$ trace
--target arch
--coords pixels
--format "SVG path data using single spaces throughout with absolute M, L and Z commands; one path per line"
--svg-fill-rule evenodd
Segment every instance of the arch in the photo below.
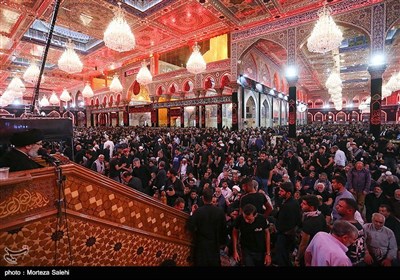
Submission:
M 341 111 L 337 113 L 336 116 L 336 122 L 341 123 L 343 123 L 347 121 L 347 116 L 345 112 Z
M 99 98 L 96 98 L 95 106 L 96 104 L 97 108 L 100 104 Z
M 194 86 L 194 84 L 192 80 L 186 80 L 183 84 L 182 88 L 185 93 L 193 92 Z
M 95 105 L 95 103 L 94 99 L 91 99 L 90 101 L 90 105 L 93 106 Z
M 360 121 L 360 114 L 358 112 L 354 111 L 353 110 L 350 114 L 350 120 L 353 121 L 357 122 Z
M 111 107 L 113 106 L 114 102 L 114 97 L 115 96 L 111 95 L 110 94 L 109 101 L 108 105 Z
M 105 106 L 107 105 L 107 98 L 108 100 L 107 96 L 104 96 L 103 98 L 102 105 Z
M 169 87 L 168 90 L 168 94 L 173 95 L 179 93 L 179 88 L 177 84 L 176 83 L 172 83 Z
M 312 123 L 313 121 L 313 116 L 309 111 L 307 114 L 307 121 L 308 123 Z
M 314 108 L 314 102 L 312 100 L 308 100 L 307 103 L 308 108 Z
M 257 38 L 248 44 L 248 46 L 244 48 L 243 49 L 241 52 L 237 53 L 237 57 L 240 59 L 241 59 L 252 50 L 252 48 L 256 46 L 259 42 L 266 42 L 267 44 L 271 44 L 276 47 L 282 49 L 287 53 L 286 48 L 287 47 L 283 45 L 279 42 L 273 41 L 268 38 L 262 37 L 261 38 Z M 265 35 L 269 37 L 272 36 L 270 35 L 272 34 Z
M 117 106 L 121 103 L 121 94 L 118 94 L 116 98 L 116 102 L 115 102 Z
M 268 97 L 266 95 L 263 99 L 262 104 L 260 109 L 261 121 L 260 126 L 265 127 L 272 127 L 272 119 L 271 112 L 272 114 L 271 106 L 272 108 L 271 103 Z
M 75 95 L 75 105 L 78 107 L 83 107 L 84 103 L 84 98 L 82 93 L 79 89 Z
M 158 96 L 165 94 L 166 92 L 166 90 L 164 86 L 159 86 L 157 89 L 156 93 L 158 94 L 156 95 L 160 95 Z
M 249 127 L 256 127 L 257 125 L 256 121 L 257 117 L 257 110 L 256 99 L 253 93 L 252 95 L 248 96 L 248 97 L 245 104 L 245 112 L 246 126 Z
M 65 118 L 70 118 L 72 119 L 72 123 L 75 124 L 75 117 L 73 113 L 69 111 L 67 111 L 63 113 L 62 117 Z
M 314 101 L 314 107 L 312 108 L 320 108 L 324 106 L 324 101 L 322 99 L 318 99 Z
M 323 122 L 324 118 L 322 113 L 320 112 L 316 112 L 314 116 L 314 121 L 317 122 Z
M 224 73 L 221 78 L 220 81 L 221 81 L 220 83 L 220 87 L 223 88 L 226 86 L 230 86 L 229 85 L 231 81 L 231 75 L 228 73 Z
M 336 121 L 335 114 L 332 112 L 328 112 L 326 116 L 326 121 L 332 122 Z
M 12 114 L 8 111 L 2 108 L 0 110 L 0 116 L 7 116 L 14 115 Z
M 58 118 L 62 118 L 61 117 L 60 113 L 54 110 L 52 111 L 48 114 L 48 117 Z

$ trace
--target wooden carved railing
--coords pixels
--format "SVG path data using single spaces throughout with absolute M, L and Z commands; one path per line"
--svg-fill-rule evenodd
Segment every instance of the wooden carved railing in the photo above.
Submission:
M 11 173 L 9 179 L 0 181 L 0 266 L 7 266 L 157 266 L 168 260 L 173 260 L 179 266 L 191 266 L 191 254 L 192 244 L 191 235 L 186 230 L 185 226 L 188 215 L 171 208 L 152 198 L 76 164 L 61 165 L 61 173 L 57 172 L 56 167 L 52 167 Z M 66 179 L 60 181 L 60 174 Z M 56 202 L 61 198 L 61 203 Z

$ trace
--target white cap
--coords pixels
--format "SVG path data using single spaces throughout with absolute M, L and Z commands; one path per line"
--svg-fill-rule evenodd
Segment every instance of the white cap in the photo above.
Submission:
M 390 171 L 386 171 L 385 174 L 387 176 L 391 176 L 392 174 L 392 172 Z
M 160 138 L 157 140 L 160 142 L 163 140 Z
M 139 149 L 140 150 L 144 150 L 144 147 L 143 146 L 139 146 L 138 150 Z
M 387 166 L 383 165 L 381 165 L 380 164 L 379 169 L 388 169 Z
M 231 188 L 234 189 L 236 189 L 239 193 L 240 191 L 240 187 L 237 185 L 235 185 Z

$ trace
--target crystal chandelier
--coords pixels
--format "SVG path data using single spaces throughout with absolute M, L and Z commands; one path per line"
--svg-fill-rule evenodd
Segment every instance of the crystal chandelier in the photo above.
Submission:
M 108 26 L 105 32 L 103 38 L 105 45 L 109 48 L 119 52 L 129 51 L 135 48 L 135 38 L 127 22 L 124 17 L 124 13 L 121 7 L 121 3 L 118 3 L 118 7 L 116 11 L 113 19 Z
M 325 5 L 318 13 L 319 18 L 310 36 L 307 41 L 307 46 L 309 51 L 319 53 L 325 53 L 339 47 L 343 39 L 343 35 L 341 31 L 338 27 L 333 20 L 331 16 L 332 9 Z
M 0 49 L 8 50 L 12 47 L 13 41 L 9 38 L 0 34 Z
M 34 84 L 38 81 L 39 73 L 40 75 L 40 70 L 36 63 L 32 61 L 30 65 L 26 70 L 23 75 L 23 78 L 26 82 Z M 41 81 L 44 82 L 44 76 L 42 75 Z
M 117 74 L 114 74 L 114 76 L 109 88 L 112 92 L 117 93 L 122 92 L 123 88 L 123 87 L 119 79 Z
M 55 92 L 53 91 L 49 101 L 51 101 L 49 102 L 53 105 L 55 105 L 59 104 L 59 100 Z
M 186 65 L 186 67 L 189 72 L 194 74 L 198 74 L 205 71 L 206 69 L 206 63 L 201 53 L 200 52 L 200 48 L 196 41 L 195 44 L 193 47 L 193 51 Z
M 43 95 L 41 100 L 39 101 L 39 105 L 42 107 L 46 107 L 50 105 L 49 101 L 45 95 Z
M 8 91 L 13 94 L 14 98 L 19 98 L 23 96 L 23 94 L 26 90 L 26 89 L 23 83 L 19 77 L 15 76 L 11 81 L 7 88 Z
M 86 82 L 86 84 L 82 92 L 82 96 L 85 98 L 90 98 L 94 96 L 94 93 L 89 83 L 90 82 Z
M 65 102 L 69 102 L 72 99 L 68 91 L 66 91 L 68 90 L 64 88 L 64 89 L 60 97 L 60 101 L 61 100 Z
M 70 74 L 74 73 L 78 73 L 82 71 L 83 67 L 83 65 L 74 49 L 74 45 L 70 38 L 68 41 L 65 45 L 66 45 L 66 49 L 58 61 L 58 65 L 59 69 Z
M 147 66 L 145 61 L 143 61 L 141 65 L 142 65 L 136 77 L 137 82 L 142 85 L 146 85 L 152 82 L 152 76 Z

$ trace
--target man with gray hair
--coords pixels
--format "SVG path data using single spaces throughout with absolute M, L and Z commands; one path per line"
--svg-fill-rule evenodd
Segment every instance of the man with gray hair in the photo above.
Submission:
M 382 214 L 378 213 L 373 213 L 372 218 L 372 223 L 368 223 L 363 226 L 366 238 L 366 242 L 368 249 L 368 253 L 366 253 L 364 260 L 368 265 L 388 266 L 392 266 L 396 263 L 397 251 L 397 243 L 393 231 L 385 226 L 384 227 L 385 218 Z
M 358 236 L 358 232 L 357 228 L 347 221 L 341 220 L 334 221 L 334 223 L 330 234 L 325 232 L 318 232 L 311 241 L 306 250 L 304 257 L 306 266 L 352 266 L 352 263 L 346 254 L 348 247 L 355 241 Z

